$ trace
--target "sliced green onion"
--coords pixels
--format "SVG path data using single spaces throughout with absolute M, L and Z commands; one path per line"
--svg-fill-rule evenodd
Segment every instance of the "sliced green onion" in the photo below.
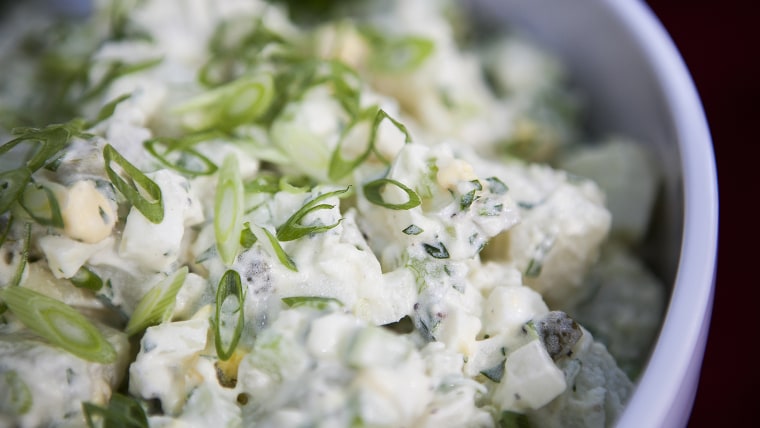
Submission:
M 117 393 L 113 393 L 107 408 L 88 402 L 81 403 L 87 426 L 90 428 L 102 427 L 107 428 L 148 428 L 149 426 L 147 415 L 138 401 L 131 397 Z M 95 417 L 101 418 L 101 423 L 97 425 Z
M 490 191 L 495 194 L 504 194 L 509 190 L 508 186 L 504 183 L 497 177 L 493 176 L 485 179 L 489 186 Z
M 157 224 L 163 220 L 164 212 L 161 189 L 157 184 L 128 161 L 109 144 L 103 150 L 106 172 L 111 182 L 127 200 L 145 216 L 151 222 Z M 112 163 L 116 164 L 129 181 L 128 182 L 118 173 L 112 168 Z
M 400 210 L 411 209 L 421 204 L 421 199 L 415 191 L 398 181 L 386 178 L 381 178 L 364 184 L 363 191 L 366 198 L 372 203 L 389 209 Z M 408 199 L 405 203 L 395 204 L 385 202 L 382 197 L 381 192 L 385 185 L 392 185 L 397 187 L 406 193 Z
M 41 145 L 30 157 L 25 166 L 12 170 L 0 173 L 0 214 L 9 210 L 11 206 L 22 194 L 33 173 L 41 168 L 54 163 L 58 160 L 74 135 L 82 135 L 83 121 L 76 119 L 64 124 L 50 125 L 42 129 L 30 128 L 19 128 L 12 130 L 18 137 L 0 146 L 0 156 L 4 155 L 20 144 Z
M 32 171 L 27 168 L 21 168 L 0 173 L 0 214 L 7 212 L 13 203 L 19 199 L 31 178 Z
M 501 416 L 498 422 L 498 428 L 530 428 L 531 424 L 526 414 L 519 413 L 511 411 L 502 411 Z
M 242 219 L 244 211 L 244 190 L 237 159 L 234 155 L 228 155 L 224 160 L 220 170 L 216 190 L 214 209 L 214 229 L 218 253 L 225 265 L 230 265 L 234 262 L 240 243 L 240 232 L 242 228 Z
M 78 121 L 74 121 L 61 125 L 50 125 L 42 129 L 28 128 L 16 129 L 12 130 L 14 134 L 20 134 L 19 137 L 0 147 L 0 155 L 21 142 L 37 142 L 42 143 L 42 147 L 36 152 L 27 163 L 27 167 L 33 172 L 41 168 L 53 159 L 57 157 L 68 144 L 72 135 L 81 131 L 82 123 Z
M 346 136 L 350 131 L 350 127 L 343 135 L 343 137 L 333 152 L 330 161 L 328 169 L 328 177 L 332 180 L 338 180 L 346 176 L 366 160 L 375 149 L 379 128 L 384 120 L 388 120 L 400 131 L 405 135 L 405 144 L 412 141 L 410 134 L 404 125 L 390 116 L 383 109 L 378 109 L 375 115 L 366 148 L 362 153 L 352 160 L 346 160 L 341 157 L 342 144 Z
M 257 176 L 254 180 L 244 183 L 244 189 L 246 193 L 271 193 L 269 194 L 277 193 L 280 189 L 280 178 L 276 174 L 264 173 Z
M 176 111 L 182 115 L 184 125 L 193 130 L 218 129 L 228 131 L 239 125 L 253 122 L 268 110 L 274 98 L 274 82 L 270 74 L 263 74 L 253 77 L 245 77 L 207 91 L 179 106 Z
M 280 300 L 290 308 L 305 307 L 309 307 L 320 310 L 324 310 L 335 305 L 343 307 L 345 305 L 339 300 L 335 298 L 318 296 L 296 296 L 292 297 L 285 297 Z
M 6 223 L 5 228 L 0 236 L 0 247 L 2 247 L 5 242 L 10 231 L 12 226 L 13 222 L 14 219 L 12 215 L 9 215 Z
M 297 267 L 292 259 L 284 250 L 274 234 L 265 228 L 249 224 L 250 229 L 261 243 L 267 247 L 278 259 L 284 266 L 291 270 L 296 272 L 298 271 Z
M 377 70 L 390 73 L 402 73 L 415 70 L 429 58 L 435 49 L 435 45 L 432 40 L 418 36 L 414 36 L 391 38 L 380 36 L 371 36 L 370 39 L 374 39 L 375 45 L 370 61 L 371 66 Z
M 131 336 L 141 331 L 150 326 L 164 322 L 170 318 L 175 304 L 176 297 L 185 280 L 188 270 L 187 266 L 185 266 L 163 279 L 142 297 L 132 314 L 125 329 L 127 335 Z
M 248 249 L 252 247 L 258 240 L 256 236 L 250 229 L 250 222 L 245 222 L 240 238 L 240 244 L 243 248 Z
M 82 96 L 82 100 L 85 101 L 96 97 L 104 92 L 110 84 L 118 78 L 126 75 L 146 70 L 154 67 L 160 64 L 164 59 L 159 57 L 135 63 L 125 63 L 119 60 L 110 63 L 102 79 L 94 85 Z
M 41 143 L 42 147 L 35 152 L 27 162 L 26 166 L 33 172 L 41 168 L 54 159 L 61 155 L 63 150 L 69 143 L 72 136 L 81 135 L 85 124 L 83 120 L 79 119 L 75 119 L 64 124 L 57 124 L 49 125 L 42 129 L 34 128 L 17 128 L 12 130 L 13 134 L 17 135 L 16 138 L 0 146 L 0 157 L 21 143 Z
M 81 288 L 88 289 L 93 291 L 97 291 L 101 289 L 103 285 L 103 282 L 101 278 L 86 267 L 82 266 L 70 279 L 70 280 L 76 287 Z
M 413 224 L 402 230 L 402 232 L 408 235 L 418 235 L 422 233 L 423 229 Z
M 298 177 L 286 175 L 279 178 L 279 190 L 284 191 L 290 193 L 303 193 L 309 191 L 311 188 L 311 183 L 307 177 Z
M 59 301 L 24 287 L 7 287 L 0 295 L 11 312 L 28 328 L 57 346 L 85 360 L 106 364 L 114 362 L 118 356 L 113 347 L 103 336 L 100 331 L 83 316 L 71 307 Z
M 25 224 L 24 242 L 22 248 L 21 259 L 19 263 L 16 268 L 14 275 L 9 283 L 12 286 L 16 286 L 20 285 L 23 275 L 25 269 L 27 264 L 30 245 L 31 239 L 31 226 L 30 222 Z
M 216 308 L 214 325 L 215 331 L 215 347 L 219 358 L 224 361 L 228 360 L 233 354 L 241 337 L 245 319 L 244 314 L 244 298 L 241 279 L 237 271 L 230 269 L 225 272 L 219 283 L 216 294 Z M 229 296 L 234 296 L 237 301 L 237 306 L 235 310 L 238 314 L 233 334 L 226 347 L 224 344 L 221 331 L 222 325 L 222 319 L 224 304 Z
M 285 266 L 289 269 L 293 271 L 298 271 L 297 267 L 292 259 L 283 249 L 276 238 L 269 230 L 262 228 L 263 231 L 266 235 L 279 261 Z
M 439 259 L 446 259 L 450 257 L 449 253 L 443 243 L 439 242 L 435 245 L 432 245 L 424 243 L 422 245 L 426 252 L 432 257 Z
M 103 106 L 98 113 L 95 119 L 85 127 L 90 128 L 103 121 L 111 117 L 115 111 L 116 107 L 122 102 L 127 99 L 132 95 L 129 94 L 123 94 Z
M 29 184 L 19 201 L 21 206 L 39 225 L 50 226 L 58 228 L 63 228 L 64 224 L 59 204 L 57 199 L 53 191 L 45 186 L 37 184 Z
M 181 147 L 182 145 L 178 140 L 167 138 L 155 138 L 147 140 L 143 144 L 144 148 L 163 165 L 184 174 L 193 176 L 202 175 L 210 175 L 217 171 L 217 166 L 209 159 L 205 155 L 190 147 Z M 165 157 L 171 153 L 178 153 L 181 157 L 177 160 L 171 161 Z M 160 151 L 155 147 L 158 145 L 164 145 L 164 150 Z M 192 168 L 193 165 L 197 165 L 197 168 Z
M 335 207 L 334 205 L 319 203 L 327 199 L 334 196 L 338 197 L 348 191 L 349 187 L 348 188 L 330 192 L 320 195 L 308 202 L 286 220 L 287 221 L 277 228 L 276 236 L 279 241 L 285 242 L 297 239 L 309 234 L 324 232 L 337 226 L 340 222 L 340 220 L 330 225 L 321 225 L 303 226 L 301 222 L 305 216 L 312 212 L 323 209 L 331 209 Z
M 11 417 L 23 415 L 30 411 L 33 401 L 33 397 L 28 386 L 15 370 L 9 370 L 2 373 L 3 377 L 0 380 L 0 390 L 7 392 L 0 399 L 0 409 L 5 412 L 9 412 Z M 6 385 L 2 386 L 3 382 Z

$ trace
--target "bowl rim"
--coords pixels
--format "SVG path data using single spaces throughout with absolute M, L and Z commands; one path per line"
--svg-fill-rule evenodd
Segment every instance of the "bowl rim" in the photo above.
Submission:
M 659 84 L 669 111 L 672 115 L 679 148 L 683 182 L 683 227 L 677 273 L 661 330 L 649 360 L 617 425 L 621 427 L 670 427 L 686 425 L 693 405 L 710 322 L 714 291 L 718 235 L 718 188 L 715 161 L 710 131 L 699 96 L 687 67 L 675 45 L 660 21 L 643 1 L 604 1 L 641 51 Z

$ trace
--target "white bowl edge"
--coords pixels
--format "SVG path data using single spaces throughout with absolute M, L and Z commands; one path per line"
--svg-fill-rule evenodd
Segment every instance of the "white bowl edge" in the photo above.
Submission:
M 649 60 L 664 92 L 676 125 L 684 184 L 684 214 L 683 237 L 676 279 L 663 327 L 651 357 L 631 399 L 618 423 L 618 427 L 673 427 L 687 425 L 695 395 L 709 327 L 713 300 L 718 232 L 718 195 L 716 170 L 710 133 L 698 94 L 687 68 L 673 42 L 659 21 L 642 1 L 606 1 L 635 38 L 639 46 Z M 687 364 L 673 364 L 683 352 L 691 355 Z

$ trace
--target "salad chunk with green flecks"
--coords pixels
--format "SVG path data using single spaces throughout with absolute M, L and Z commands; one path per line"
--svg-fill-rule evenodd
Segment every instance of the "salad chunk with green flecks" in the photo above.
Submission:
M 27 427 L 119 426 L 140 427 L 343 427 L 611 427 L 623 409 L 658 330 L 665 301 L 664 288 L 637 254 L 658 188 L 657 170 L 643 146 L 622 136 L 590 137 L 583 128 L 583 95 L 573 88 L 559 61 L 515 33 L 476 34 L 460 4 L 446 0 L 333 2 L 170 0 L 95 1 L 88 17 L 55 17 L 27 4 L 7 8 L 0 24 L 0 288 L 0 425 Z

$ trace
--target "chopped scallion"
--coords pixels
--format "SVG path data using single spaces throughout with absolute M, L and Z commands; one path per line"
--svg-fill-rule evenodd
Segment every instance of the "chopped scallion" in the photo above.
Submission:
M 216 307 L 214 323 L 215 333 L 215 347 L 219 358 L 224 361 L 228 360 L 233 354 L 241 337 L 245 319 L 244 314 L 244 298 L 241 279 L 239 274 L 236 270 L 229 269 L 224 274 L 219 282 L 216 294 Z M 223 313 L 225 308 L 225 302 L 230 295 L 236 297 L 236 305 L 232 313 L 237 312 L 237 318 L 232 336 L 229 341 L 226 347 L 223 342 L 224 340 L 222 336 Z
M 24 240 L 22 248 L 21 259 L 15 270 L 14 275 L 11 280 L 9 284 L 12 286 L 16 286 L 20 285 L 23 275 L 25 269 L 27 264 L 30 245 L 31 239 L 31 223 L 26 223 L 24 232 Z
M 23 193 L 29 180 L 31 179 L 32 171 L 27 168 L 19 168 L 19 169 L 7 171 L 0 173 L 0 214 L 7 212 L 15 201 L 16 202 Z
M 13 224 L 14 219 L 12 215 L 9 215 L 5 224 L 5 228 L 1 234 L 0 235 L 0 247 L 2 247 L 5 242 Z
M 281 299 L 289 308 L 295 308 L 304 306 L 314 308 L 319 310 L 323 310 L 327 309 L 331 306 L 337 305 L 338 306 L 343 306 L 343 303 L 339 300 L 335 298 L 318 296 L 296 296 L 292 297 L 285 297 Z
M 247 249 L 252 247 L 258 240 L 256 236 L 250 229 L 250 223 L 246 222 L 241 233 L 240 240 L 240 244 L 243 248 Z
M 343 137 L 331 156 L 330 163 L 328 169 L 328 177 L 333 180 L 338 180 L 346 176 L 366 160 L 375 149 L 376 142 L 381 124 L 386 120 L 390 121 L 396 128 L 404 134 L 405 138 L 405 143 L 411 142 L 411 135 L 403 124 L 393 118 L 382 109 L 378 109 L 375 115 L 366 147 L 363 152 L 352 160 L 346 160 L 341 155 Z M 344 138 L 350 130 L 344 133 Z
M 93 291 L 97 291 L 101 289 L 103 285 L 103 282 L 101 278 L 86 267 L 82 266 L 70 279 L 70 280 L 76 287 L 81 288 L 88 289 Z
M 146 70 L 154 67 L 160 64 L 164 59 L 159 57 L 135 63 L 126 63 L 119 60 L 114 61 L 109 64 L 107 69 L 101 80 L 88 89 L 82 96 L 82 100 L 86 101 L 98 96 L 104 92 L 114 80 L 122 76 Z
M 365 35 L 373 42 L 374 47 L 370 61 L 371 66 L 377 70 L 389 73 L 402 73 L 412 71 L 416 69 L 424 63 L 431 55 L 435 49 L 435 45 L 432 40 L 422 37 L 417 36 L 399 37 L 389 37 L 375 32 L 365 31 Z
M 318 196 L 305 204 L 284 223 L 277 228 L 276 238 L 280 241 L 289 241 L 294 240 L 309 234 L 324 232 L 337 226 L 340 222 L 340 220 L 330 225 L 319 225 L 303 226 L 301 222 L 305 216 L 312 212 L 323 209 L 333 209 L 334 205 L 319 203 L 333 196 L 339 197 L 350 189 L 348 187 L 344 189 L 330 192 Z
M 105 428 L 149 428 L 148 418 L 145 411 L 138 401 L 131 397 L 117 393 L 113 393 L 107 408 L 88 402 L 82 403 L 82 408 L 88 428 L 93 428 L 101 426 Z M 97 417 L 101 418 L 101 424 L 96 424 Z
M 234 155 L 228 155 L 224 160 L 219 175 L 216 190 L 214 209 L 214 227 L 217 249 L 221 259 L 228 266 L 234 262 L 240 245 L 240 235 L 242 228 L 242 219 L 244 211 L 244 190 L 237 159 Z
M 125 329 L 127 335 L 131 336 L 143 330 L 149 326 L 164 322 L 170 318 L 173 310 L 177 294 L 184 283 L 188 271 L 188 267 L 184 266 L 155 285 L 143 296 L 137 305 L 130 318 Z
M 411 209 L 421 204 L 421 200 L 419 196 L 415 191 L 398 181 L 386 178 L 382 178 L 366 183 L 363 187 L 363 191 L 366 198 L 372 203 L 389 209 L 400 210 Z M 385 202 L 381 194 L 381 190 L 387 185 L 391 185 L 395 186 L 404 192 L 408 198 L 406 202 L 397 204 Z
M 59 204 L 55 194 L 51 189 L 43 185 L 35 184 L 29 184 L 19 200 L 21 206 L 31 218 L 41 225 L 59 228 L 63 228 L 64 224 Z
M 111 182 L 130 203 L 151 222 L 157 224 L 163 220 L 164 212 L 161 189 L 157 184 L 128 161 L 109 144 L 103 150 L 106 172 Z M 126 178 L 126 181 L 120 173 L 113 169 L 112 164 L 117 165 Z
M 192 176 L 203 175 L 210 175 L 217 171 L 217 166 L 203 154 L 190 147 L 186 147 L 178 140 L 167 138 L 155 138 L 145 141 L 143 144 L 146 150 L 163 165 L 184 174 Z M 179 159 L 171 160 L 166 157 L 174 153 L 179 154 Z M 164 146 L 164 149 L 159 151 L 157 145 Z
M 277 193 L 280 189 L 280 177 L 274 174 L 268 173 L 261 173 L 256 178 L 251 181 L 244 183 L 244 189 L 246 193 Z
M 279 190 L 284 191 L 290 193 L 303 193 L 309 191 L 311 188 L 311 184 L 307 177 L 297 177 L 286 175 L 279 178 Z
M 53 344 L 83 359 L 104 364 L 115 362 L 117 355 L 113 347 L 103 336 L 100 331 L 81 314 L 64 303 L 24 287 L 7 287 L 0 295 L 11 312 L 27 327 Z
M 274 82 L 270 74 L 263 74 L 256 76 L 247 76 L 207 91 L 183 104 L 176 109 L 183 117 L 183 123 L 190 129 L 198 131 L 210 129 L 217 129 L 228 131 L 242 124 L 253 122 L 268 110 L 274 98 Z
M 5 392 L 4 396 L 0 398 L 0 407 L 4 412 L 8 412 L 10 417 L 16 417 L 28 413 L 33 403 L 33 397 L 28 386 L 15 370 L 8 370 L 0 374 L 0 389 Z
M 104 105 L 100 110 L 97 115 L 95 119 L 86 126 L 88 128 L 92 127 L 97 124 L 111 117 L 115 111 L 116 107 L 122 102 L 130 97 L 130 94 L 125 94 L 118 97 Z
M 267 229 L 259 226 L 249 224 L 249 228 L 260 242 L 286 267 L 291 270 L 297 272 L 298 270 L 296 264 L 288 254 L 283 249 L 275 235 Z

